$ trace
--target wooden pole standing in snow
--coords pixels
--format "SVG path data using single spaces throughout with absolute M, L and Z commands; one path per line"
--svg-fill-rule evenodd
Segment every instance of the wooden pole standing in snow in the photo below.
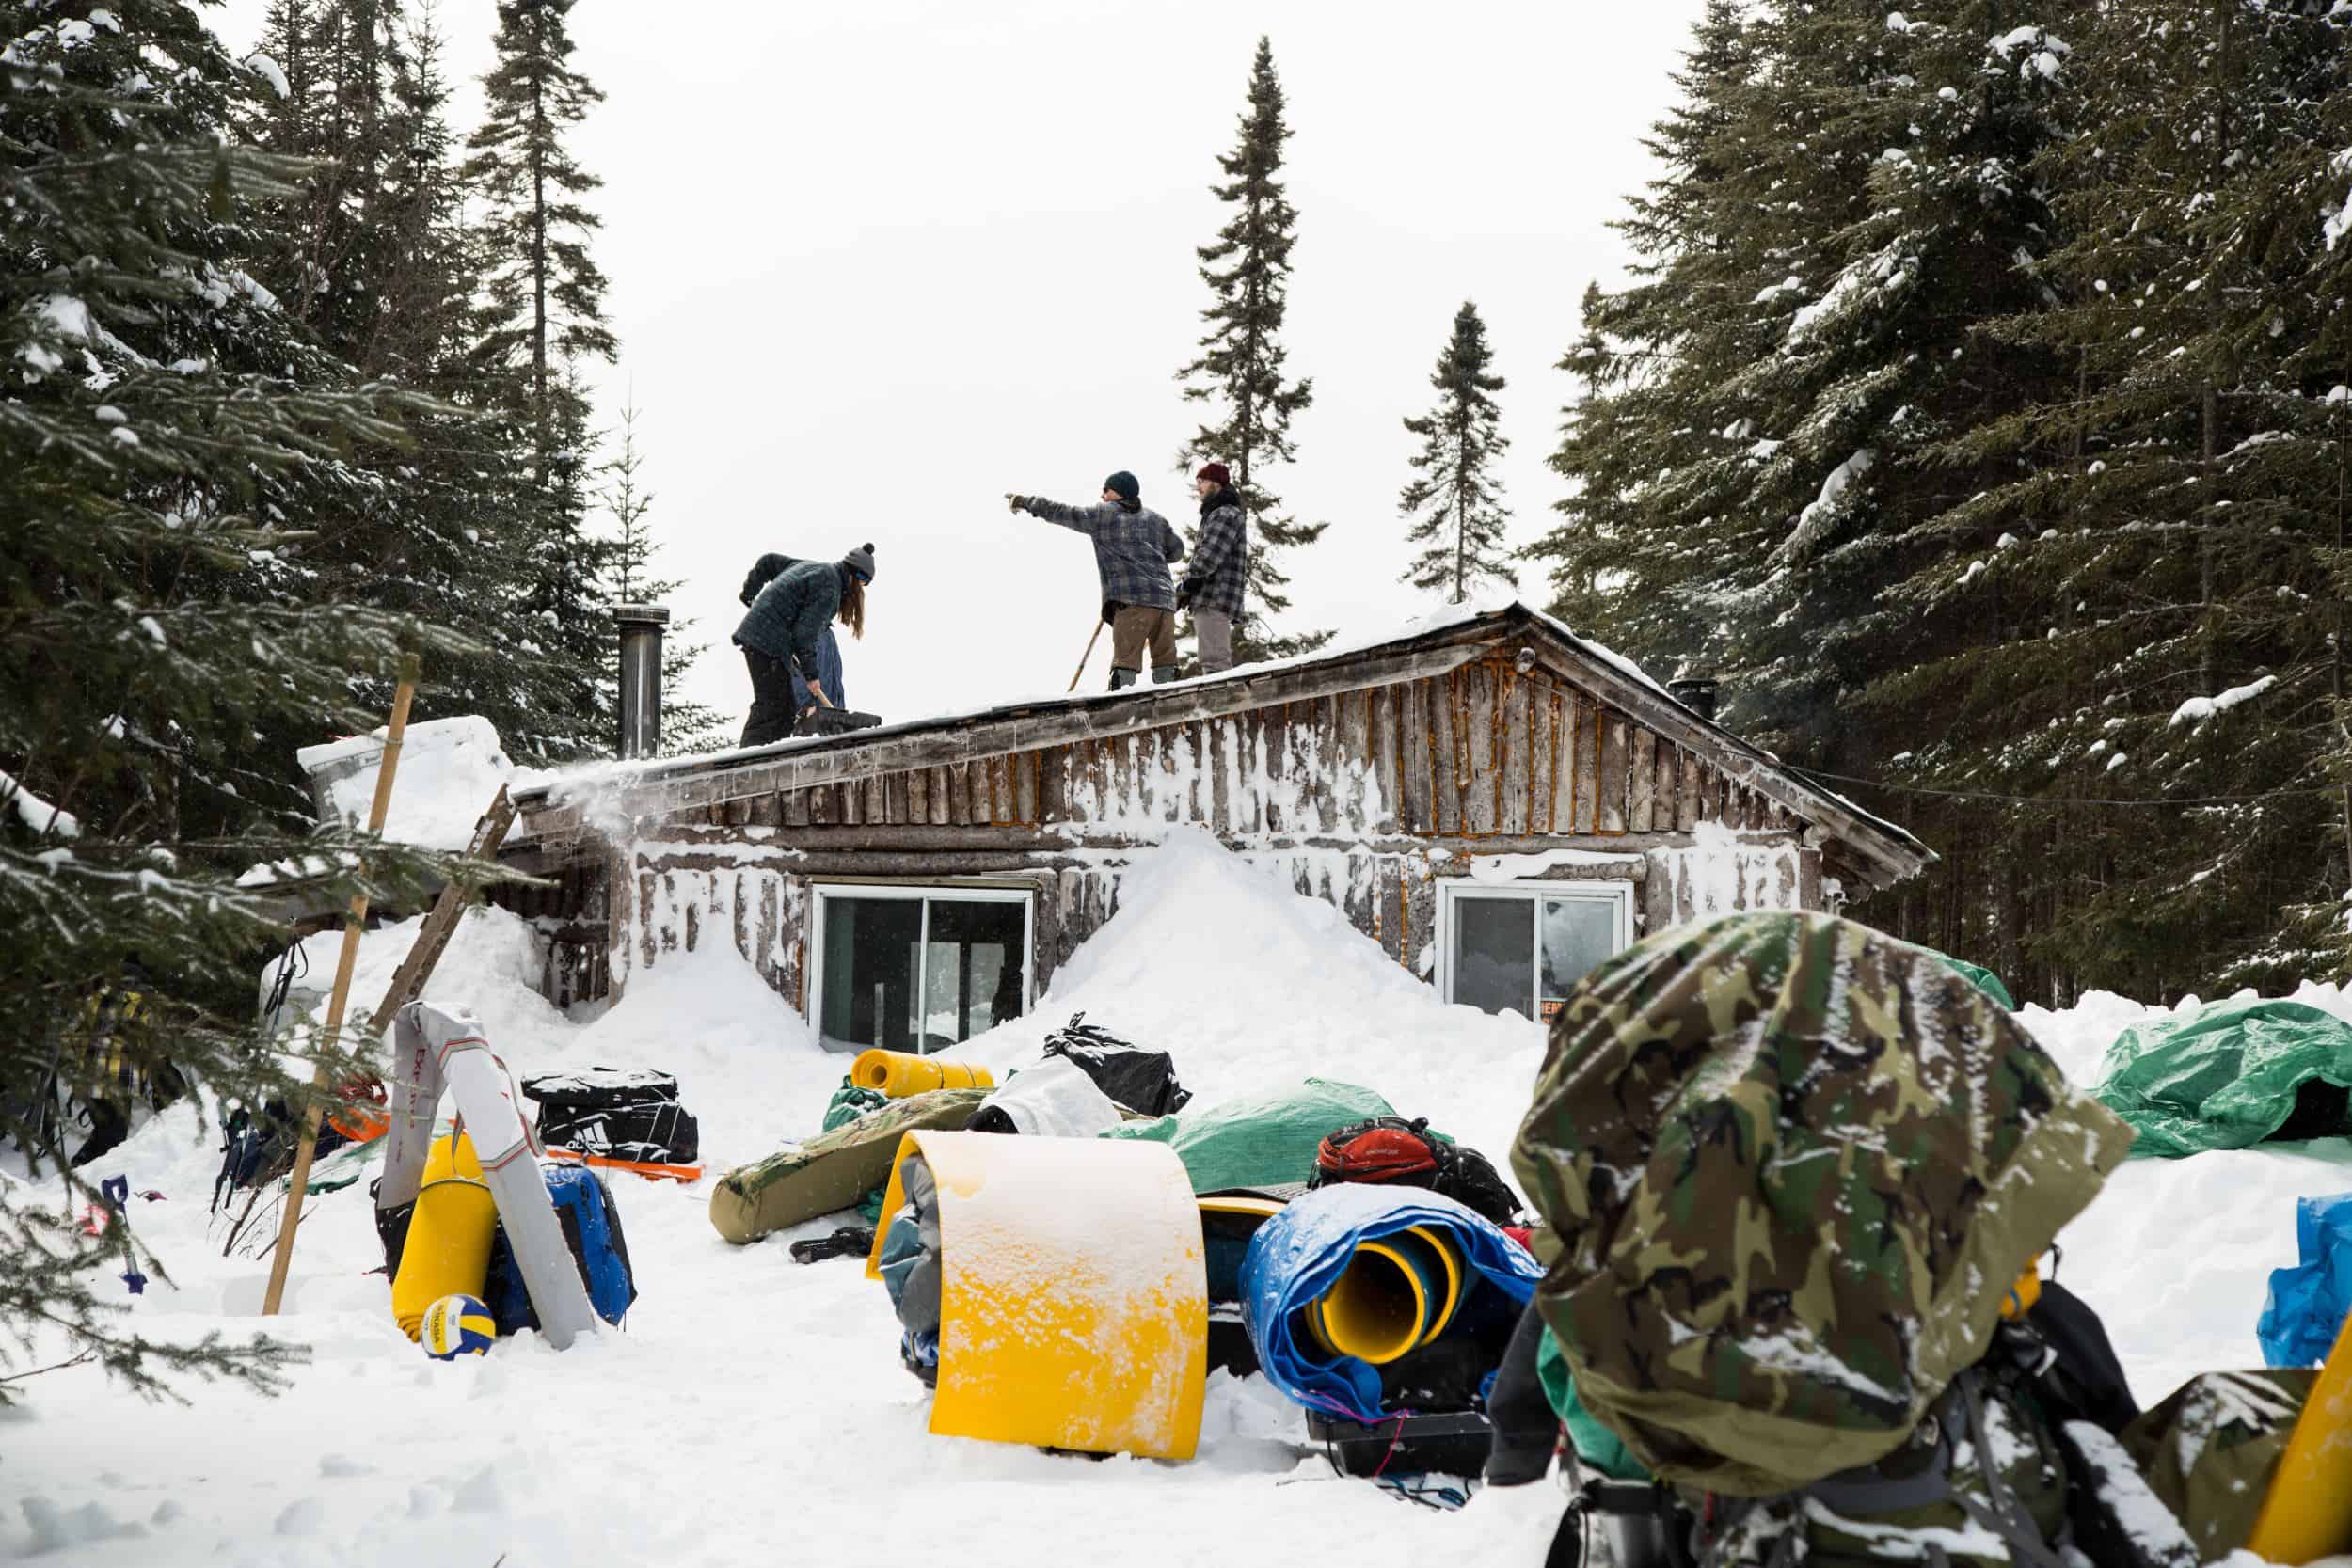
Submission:
M 310 1169 L 313 1162 L 323 1108 L 314 1101 L 305 1115 L 262 1308 L 263 1315 L 275 1315 L 279 1311 Z M 409 711 L 421 666 L 417 655 L 404 656 L 367 826 L 371 834 L 382 833 Z M 347 918 L 323 1036 L 329 1042 L 340 1037 L 369 900 L 363 894 L 354 896 Z M 313 1069 L 313 1089 L 325 1086 L 324 1064 Z

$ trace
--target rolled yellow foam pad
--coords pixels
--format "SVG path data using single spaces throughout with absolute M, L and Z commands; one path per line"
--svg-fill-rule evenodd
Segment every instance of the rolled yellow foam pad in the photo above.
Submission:
M 495 1201 L 485 1180 L 469 1138 L 455 1133 L 437 1139 L 429 1153 L 392 1287 L 393 1314 L 403 1332 L 415 1340 L 425 1309 L 443 1296 L 457 1292 L 480 1298 L 485 1289 L 497 1216 Z
M 977 1064 L 875 1048 L 860 1053 L 853 1061 L 850 1075 L 856 1086 L 878 1091 L 894 1100 L 944 1088 L 994 1087 L 993 1079 L 987 1069 Z
M 874 1275 L 890 1220 L 904 1201 L 900 1166 L 918 1151 L 930 1165 L 940 1196 L 941 1315 L 938 1378 L 930 1421 L 930 1433 L 1094 1452 L 1188 1460 L 1197 1449 L 1205 1386 L 1206 1279 L 1200 1212 L 1184 1167 L 1172 1149 L 1157 1143 L 917 1131 L 906 1133 L 894 1163 L 868 1271 Z
M 1453 1245 L 1439 1235 L 1419 1227 L 1359 1245 L 1337 1282 L 1307 1309 L 1309 1326 L 1327 1350 L 1377 1365 L 1386 1364 L 1435 1339 L 1450 1323 L 1461 1298 L 1462 1262 Z
M 2270 1563 L 2299 1565 L 2352 1552 L 2352 1318 L 2347 1318 L 2303 1406 L 2255 1520 L 2247 1549 Z

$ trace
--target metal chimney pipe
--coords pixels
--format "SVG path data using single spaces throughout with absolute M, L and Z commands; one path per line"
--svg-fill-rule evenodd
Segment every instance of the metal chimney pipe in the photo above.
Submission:
M 1671 695 L 1707 720 L 1711 721 L 1716 717 L 1719 689 L 1718 678 L 1688 675 L 1670 679 L 1667 683 L 1667 689 Z
M 672 614 L 666 606 L 626 604 L 613 607 L 612 614 L 619 630 L 619 755 L 624 758 L 652 757 L 659 751 L 660 731 L 660 700 L 664 629 Z

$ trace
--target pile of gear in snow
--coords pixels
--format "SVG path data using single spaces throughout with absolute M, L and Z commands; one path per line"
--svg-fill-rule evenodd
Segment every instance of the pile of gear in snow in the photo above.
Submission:
M 1074 1018 L 1001 1085 L 977 1063 L 875 1050 L 857 1057 L 813 1134 L 712 1183 L 710 1222 L 738 1245 L 830 1215 L 858 1220 L 792 1244 L 795 1259 L 853 1258 L 890 1296 L 903 1365 L 931 1389 L 930 1431 L 1075 1451 L 1187 1460 L 1197 1449 L 1209 1370 L 1261 1377 L 1294 1404 L 1335 1467 L 1431 1508 L 1461 1507 L 1476 1486 L 1531 1483 L 1564 1463 L 1571 1497 L 1549 1561 L 1565 1568 L 1603 1527 L 1619 1568 L 1892 1560 L 2106 1568 L 2190 1568 L 2243 1548 L 2293 1564 L 2352 1549 L 2352 1197 L 2304 1201 L 2300 1265 L 2276 1274 L 2260 1329 L 2270 1368 L 2206 1373 L 2142 1411 L 2093 1312 L 2056 1279 L 2055 1239 L 2128 1153 L 2169 1156 L 2344 1131 L 2352 1027 L 2298 1003 L 2226 1004 L 2126 1030 L 2091 1094 L 2078 1091 L 2011 1015 L 1997 978 L 1847 921 L 1777 911 L 1736 916 L 1656 936 L 1602 963 L 1563 1003 L 1511 1163 L 1533 1215 L 1486 1158 L 1359 1085 L 1318 1079 L 1220 1104 L 1196 1104 L 1170 1056 Z M 638 1292 L 607 1171 L 695 1182 L 699 1132 L 669 1073 L 584 1069 L 512 1082 L 470 1018 L 418 1002 L 396 1015 L 401 1080 L 373 1089 L 347 1143 L 313 1167 L 310 1192 L 350 1183 L 380 1154 L 376 1204 L 396 1321 L 444 1359 L 530 1326 L 555 1341 L 620 1322 Z M 225 1126 L 223 1190 L 269 1190 L 276 1114 Z
M 2055 1239 L 2125 1157 L 2157 1069 L 2127 1036 L 2126 1119 L 2074 1086 L 2010 1013 L 1996 978 L 1840 919 L 1781 912 L 1741 915 L 1653 938 L 1602 964 L 1562 1007 L 1512 1160 L 1534 1222 L 1486 1159 L 1359 1085 L 1311 1079 L 1281 1093 L 1190 1107 L 1169 1059 L 1075 1020 L 1002 1086 L 971 1065 L 862 1056 L 814 1137 L 722 1177 L 710 1199 L 713 1226 L 738 1244 L 853 1206 L 866 1222 L 794 1246 L 796 1258 L 860 1257 L 896 1306 L 904 1364 L 935 1390 L 930 1430 L 1085 1451 L 1190 1456 L 1207 1368 L 1261 1374 L 1298 1406 L 1337 1466 L 1434 1506 L 1459 1506 L 1473 1485 L 1534 1481 L 1565 1455 L 1574 1484 L 1552 1561 L 1578 1561 L 1590 1527 L 1607 1526 L 1620 1567 L 1880 1560 L 2188 1568 L 2252 1543 L 2289 1561 L 2298 1539 L 2352 1538 L 2352 1480 L 2309 1486 L 2322 1418 L 2299 1423 L 2342 1313 L 2311 1280 L 2292 1366 L 2206 1374 L 2142 1412 L 2094 1313 L 2055 1279 Z M 2276 1069 L 2277 1118 L 2230 1109 L 2223 1148 L 2329 1116 L 2328 1097 Z M 2169 1030 L 2173 1066 L 2216 1031 Z

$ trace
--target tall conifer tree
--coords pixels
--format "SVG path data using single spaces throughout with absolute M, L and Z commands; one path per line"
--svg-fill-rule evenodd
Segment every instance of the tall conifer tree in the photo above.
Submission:
M 659 576 L 656 562 L 660 547 L 649 518 L 656 496 L 644 483 L 644 457 L 634 438 L 639 410 L 632 401 L 623 405 L 618 451 L 599 469 L 609 483 L 600 499 L 614 527 L 609 562 L 610 595 L 615 603 L 661 603 L 676 591 L 678 581 Z M 724 742 L 721 714 L 707 705 L 691 702 L 683 695 L 684 684 L 704 646 L 687 640 L 696 622 L 691 619 L 674 619 L 664 639 L 663 653 L 660 749 L 665 755 L 718 750 Z
M 1503 540 L 1509 519 L 1495 466 L 1509 443 L 1499 434 L 1500 411 L 1492 394 L 1504 388 L 1504 378 L 1491 372 L 1492 349 L 1474 303 L 1465 301 L 1454 317 L 1452 335 L 1431 379 L 1440 397 L 1430 414 L 1403 420 L 1406 430 L 1422 438 L 1422 449 L 1409 462 L 1417 473 L 1401 493 L 1400 510 L 1413 519 L 1407 541 L 1424 546 L 1404 576 L 1415 587 L 1442 591 L 1454 603 L 1466 599 L 1472 578 L 1514 579 Z
M 2352 378 L 2352 256 L 2329 224 L 2352 182 L 2334 164 L 2352 123 L 2352 15 L 2304 6 L 2186 0 L 2092 11 L 2062 33 L 2002 35 L 1994 51 L 2004 74 L 2051 78 L 2082 135 L 2050 144 L 2030 172 L 2051 193 L 2064 241 L 2035 270 L 2049 302 L 1987 330 L 1989 356 L 2052 359 L 2066 370 L 2060 393 L 1955 434 L 1944 452 L 2000 481 L 1958 499 L 1927 527 L 1971 546 L 1958 558 L 1926 564 L 1888 595 L 1898 614 L 1946 634 L 1936 657 L 1873 688 L 1873 708 L 1937 711 L 1944 728 L 1934 752 L 1902 766 L 2051 802 L 2016 807 L 1997 846 L 2019 873 L 2030 952 L 2064 982 L 2159 997 L 2251 983 L 2276 989 L 2342 963 L 2345 801 L 2323 787 L 2341 754 L 2344 434 L 2332 390 Z M 2100 806 L 2106 800 L 2178 801 L 2179 805 Z
M 229 129 L 239 75 L 189 6 L 131 3 L 82 19 L 49 5 L 0 0 L 0 1140 L 28 1151 L 43 1184 L 61 1181 L 71 1203 L 26 1204 L 24 1184 L 0 1181 L 0 1361 L 64 1340 L 138 1392 L 164 1396 L 182 1376 L 224 1376 L 273 1388 L 291 1354 L 273 1342 L 148 1340 L 127 1322 L 119 1273 L 162 1273 L 126 1226 L 87 1236 L 69 1217 L 98 1196 L 67 1164 L 73 1151 L 58 1103 L 162 1100 L 191 1085 L 214 1100 L 308 1101 L 308 1093 L 252 1036 L 254 955 L 287 939 L 285 907 L 338 907 L 354 894 L 411 897 L 453 863 L 332 828 L 313 835 L 286 765 L 256 766 L 257 734 L 380 722 L 354 678 L 389 674 L 405 643 L 436 666 L 460 645 L 414 618 L 332 600 L 297 561 L 303 521 L 371 488 L 371 467 L 416 400 L 365 381 L 320 347 L 246 266 L 262 246 L 261 205 L 291 200 L 308 166 L 241 146 Z M 241 875 L 260 862 L 278 874 L 257 887 Z M 161 1114 L 201 1117 L 194 1095 Z M 326 1051 L 330 1072 L 350 1070 L 347 1054 Z
M 485 120 L 470 138 L 466 174 L 486 211 L 482 232 L 489 282 L 472 358 L 485 388 L 527 423 L 533 455 L 534 522 L 525 558 L 524 610 L 539 626 L 526 650 L 566 676 L 564 688 L 542 696 L 534 747 L 550 752 L 603 747 L 610 739 L 612 630 L 603 592 L 605 544 L 587 528 L 595 428 L 580 370 L 584 360 L 613 359 L 617 344 L 602 314 L 606 280 L 587 248 L 600 220 L 583 198 L 602 184 L 570 154 L 564 136 L 604 95 L 571 65 L 570 0 L 499 0 L 496 67 L 485 79 Z
M 1329 632 L 1279 636 L 1271 622 L 1289 607 L 1289 576 L 1276 555 L 1318 540 L 1327 524 L 1302 524 L 1281 511 L 1281 500 L 1269 486 L 1270 469 L 1295 457 L 1290 420 L 1312 400 L 1310 379 L 1287 380 L 1282 338 L 1296 217 L 1279 177 L 1290 130 L 1268 38 L 1258 42 L 1236 148 L 1217 160 L 1225 180 L 1211 190 L 1232 210 L 1216 243 L 1199 249 L 1200 273 L 1213 293 L 1200 356 L 1178 372 L 1187 400 L 1213 404 L 1221 417 L 1200 426 L 1180 455 L 1184 466 L 1216 460 L 1229 466 L 1249 523 L 1251 545 L 1243 611 L 1234 627 L 1235 656 L 1244 662 L 1309 651 L 1328 640 Z

